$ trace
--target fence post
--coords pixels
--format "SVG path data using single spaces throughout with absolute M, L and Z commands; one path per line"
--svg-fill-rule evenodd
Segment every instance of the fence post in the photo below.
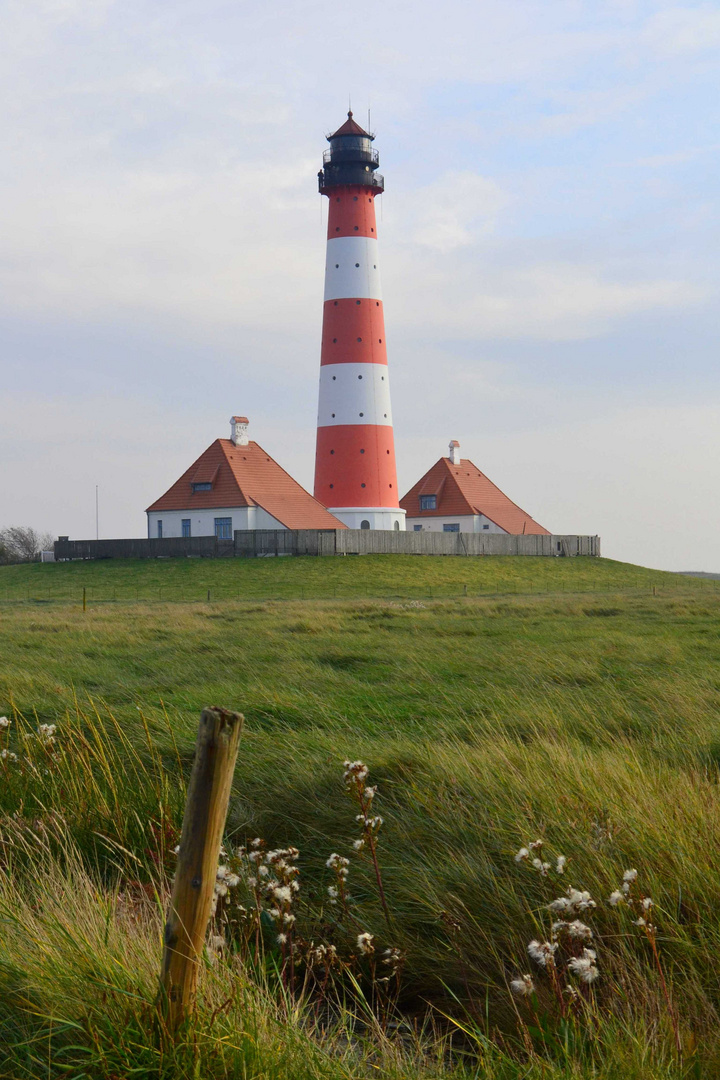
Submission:
M 227 813 L 232 780 L 243 722 L 243 715 L 212 706 L 202 711 L 184 814 L 178 860 L 165 930 L 160 993 L 158 1005 L 171 1033 L 179 1026 L 193 1007 L 199 969 L 212 903 L 220 846 Z
M 83 613 L 84 612 L 86 612 L 86 587 L 83 587 L 82 602 Z

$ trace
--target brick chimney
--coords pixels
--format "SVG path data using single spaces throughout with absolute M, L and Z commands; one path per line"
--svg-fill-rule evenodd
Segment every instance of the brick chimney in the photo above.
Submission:
M 449 444 L 449 449 L 448 458 L 453 465 L 459 465 L 461 461 L 460 456 L 460 443 L 456 440 L 451 440 Z

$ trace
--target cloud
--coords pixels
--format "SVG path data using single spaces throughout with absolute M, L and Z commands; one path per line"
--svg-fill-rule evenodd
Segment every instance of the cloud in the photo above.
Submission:
M 704 4 L 698 7 L 676 7 L 656 13 L 645 24 L 642 34 L 643 43 L 655 54 L 664 59 L 705 52 L 720 48 L 720 10 L 714 5 Z
M 467 170 L 445 173 L 432 183 L 415 189 L 402 203 L 399 230 L 417 245 L 446 253 L 471 244 L 480 236 L 493 231 L 499 213 L 509 202 L 508 194 L 492 179 Z
M 620 319 L 654 310 L 687 309 L 700 305 L 709 297 L 706 288 L 680 280 L 617 280 L 609 271 L 587 264 L 567 262 L 533 263 L 527 259 L 509 261 L 507 254 L 497 250 L 483 251 L 483 257 L 458 264 L 457 259 L 438 259 L 428 268 L 419 268 L 416 261 L 405 252 L 387 282 L 386 294 L 394 316 L 405 330 L 413 327 L 419 332 L 441 334 L 457 339 L 534 339 L 559 342 L 577 340 L 608 332 Z M 412 289 L 407 287 L 412 275 Z

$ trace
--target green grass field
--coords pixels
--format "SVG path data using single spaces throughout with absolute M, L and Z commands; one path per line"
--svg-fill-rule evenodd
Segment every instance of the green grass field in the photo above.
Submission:
M 0 1076 L 256 1076 L 681 1077 L 720 1073 L 718 953 L 720 897 L 720 593 L 716 584 L 596 559 L 380 557 L 79 563 L 0 568 L 0 713 L 14 719 L 7 744 L 21 761 L 0 763 L 0 838 L 4 847 L 0 908 L 6 930 L 0 952 Z M 306 934 L 328 933 L 326 858 L 334 850 L 350 856 L 355 917 L 383 943 L 407 952 L 398 1001 L 409 1031 L 431 1012 L 431 1028 L 394 1040 L 364 1028 L 321 1037 L 300 1007 L 284 1008 L 272 986 L 221 961 L 208 969 L 197 1029 L 166 1059 L 153 1048 L 147 1014 L 159 955 L 160 911 L 138 900 L 135 921 L 128 922 L 126 897 L 162 887 L 171 868 L 165 851 L 179 823 L 199 711 L 210 703 L 239 709 L 247 716 L 228 827 L 235 844 L 253 836 L 300 848 Z M 547 921 L 543 905 L 570 885 L 589 890 L 599 903 L 593 919 L 601 977 L 576 1018 L 558 1017 L 546 986 L 539 986 L 535 1014 L 511 999 L 507 980 L 532 969 L 525 947 Z M 341 782 L 344 757 L 367 761 L 383 818 L 380 857 L 393 927 L 385 927 L 368 860 L 351 854 L 357 826 Z M 670 1008 L 648 942 L 638 928 L 604 902 L 630 866 L 652 896 Z M 570 860 L 565 877 L 552 882 L 513 860 L 514 851 L 539 836 Z M 58 751 L 46 771 L 18 735 L 24 724 L 57 723 Z M 113 987 L 106 998 L 87 1003 L 86 982 Z M 254 1016 L 255 1049 L 236 1037 Z M 232 986 L 235 998 L 220 1020 L 213 1012 Z M 119 1057 L 118 1032 L 124 1023 L 133 1034 Z M 333 930 L 350 953 L 355 930 Z M 456 1032 L 454 1055 L 442 1040 Z M 678 1061 L 673 1019 L 683 1048 Z

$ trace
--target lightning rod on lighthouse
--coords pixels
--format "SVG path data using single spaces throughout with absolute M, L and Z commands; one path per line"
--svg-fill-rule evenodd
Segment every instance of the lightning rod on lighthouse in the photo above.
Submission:
M 384 189 L 384 179 L 378 172 L 379 154 L 372 146 L 374 136 L 356 123 L 350 110 L 346 122 L 327 138 L 330 146 L 323 156 L 323 167 L 318 176 L 320 192 L 329 198 L 328 228 L 314 496 L 350 528 L 405 530 L 405 511 L 399 507 L 374 200 Z

